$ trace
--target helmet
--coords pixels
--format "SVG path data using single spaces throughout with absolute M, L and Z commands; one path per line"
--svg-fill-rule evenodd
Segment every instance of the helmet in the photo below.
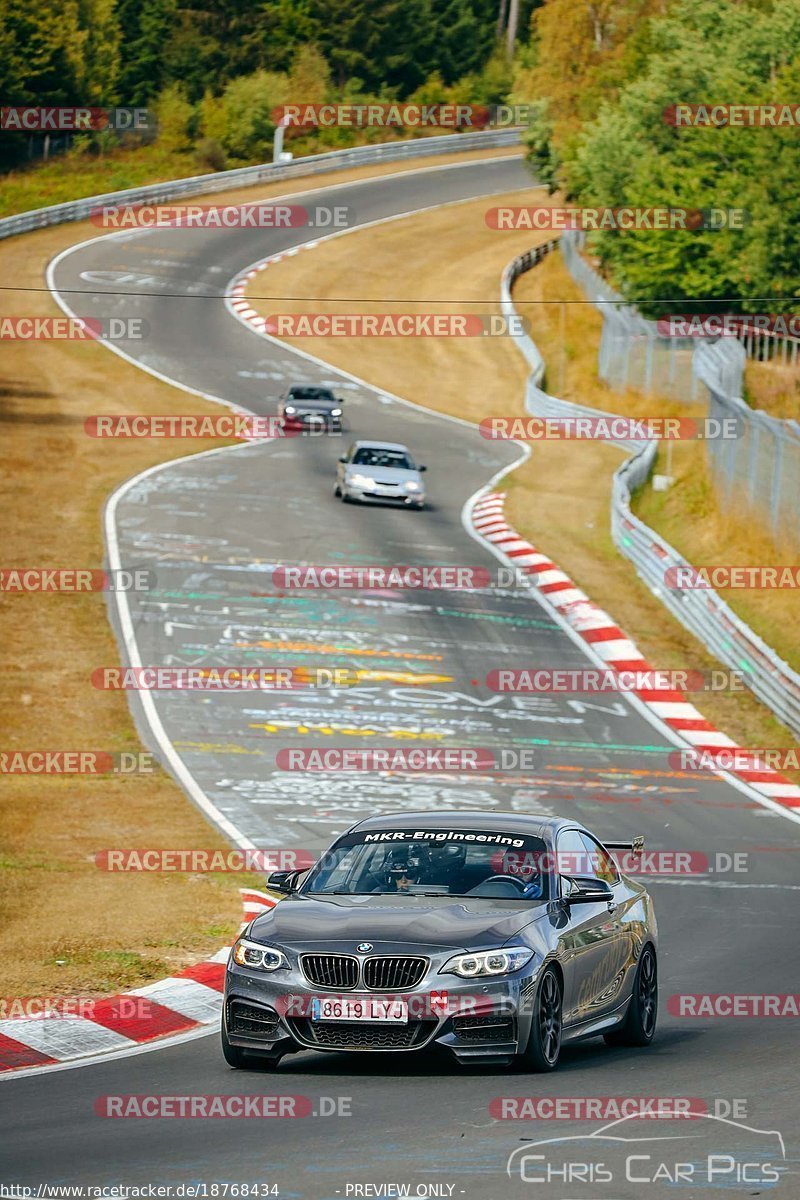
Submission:
M 443 882 L 448 882 L 452 873 L 463 868 L 466 861 L 466 847 L 460 844 L 432 843 L 429 848 L 428 857 L 430 876 L 430 882 L 434 883 Z
M 414 883 L 419 882 L 425 865 L 423 854 L 419 850 L 406 847 L 395 847 L 390 850 L 384 862 L 384 872 L 386 883 L 396 890 L 401 880 L 405 878 Z

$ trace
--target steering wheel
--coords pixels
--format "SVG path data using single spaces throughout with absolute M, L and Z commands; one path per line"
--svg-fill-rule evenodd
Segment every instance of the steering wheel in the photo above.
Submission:
M 519 888 L 520 892 L 525 892 L 526 884 L 516 876 L 508 874 L 495 874 L 481 881 L 478 886 L 482 887 L 487 884 L 494 882 L 508 882 L 513 884 Z

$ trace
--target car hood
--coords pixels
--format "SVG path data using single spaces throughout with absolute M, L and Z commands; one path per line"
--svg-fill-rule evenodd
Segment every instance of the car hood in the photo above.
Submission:
M 360 465 L 356 464 L 348 464 L 348 473 L 356 473 L 364 475 L 382 483 L 401 483 L 411 481 L 420 482 L 420 475 L 417 470 Z
M 381 897 L 287 897 L 253 923 L 249 936 L 257 941 L 306 949 L 323 946 L 352 953 L 360 941 L 371 941 L 377 950 L 388 949 L 388 944 L 453 950 L 491 948 L 502 944 L 545 913 L 546 904 L 522 900 L 448 897 L 428 898 L 389 895 Z

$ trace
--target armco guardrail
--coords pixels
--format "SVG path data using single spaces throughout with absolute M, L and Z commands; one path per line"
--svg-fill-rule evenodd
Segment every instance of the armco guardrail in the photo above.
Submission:
M 480 149 L 513 146 L 521 141 L 521 131 L 517 128 L 462 134 L 455 134 L 362 146 L 299 158 L 288 163 L 264 164 L 216 173 L 202 175 L 103 194 L 39 209 L 0 219 L 0 239 L 52 225 L 86 219 L 98 207 L 125 204 L 153 204 L 245 186 L 325 173 L 350 167 Z
M 611 504 L 611 525 L 613 540 L 654 594 L 685 627 L 702 642 L 709 652 L 729 668 L 742 672 L 745 684 L 796 736 L 800 736 L 800 676 L 758 637 L 711 588 L 672 590 L 665 585 L 665 573 L 669 568 L 691 566 L 674 548 L 630 511 L 631 495 L 649 479 L 659 443 L 645 438 L 614 443 L 632 453 L 613 476 Z M 544 361 L 532 338 L 522 334 L 514 339 L 533 369 L 526 388 L 526 410 L 535 416 L 568 418 L 587 415 L 612 419 L 617 416 L 554 397 L 543 391 Z M 501 303 L 505 316 L 516 314 L 511 293 L 514 281 L 556 247 L 558 241 L 551 241 L 513 260 L 502 274 Z

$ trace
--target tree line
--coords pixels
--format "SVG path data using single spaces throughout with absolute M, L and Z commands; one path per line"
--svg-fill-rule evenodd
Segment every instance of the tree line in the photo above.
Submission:
M 249 156 L 265 129 L 262 117 L 231 134 L 225 132 L 245 103 L 261 95 L 271 107 L 287 99 L 404 100 L 421 91 L 435 100 L 446 100 L 454 86 L 460 98 L 478 86 L 489 100 L 501 100 L 510 83 L 500 61 L 505 9 L 497 0 L 243 0 L 197 0 L 188 8 L 178 0 L 43 0 L 32 9 L 12 0 L 0 0 L 0 102 L 4 105 L 114 105 L 164 108 L 174 130 L 178 106 L 192 106 L 188 135 L 222 135 L 222 150 L 231 159 Z M 521 45 L 527 40 L 531 12 L 542 0 L 524 0 L 513 8 Z M 23 155 L 19 138 L 0 138 L 0 156 L 6 165 Z M 311 87 L 311 95 L 297 95 L 296 86 Z
M 530 161 L 539 178 L 580 206 L 668 206 L 742 214 L 733 227 L 666 232 L 597 232 L 589 243 L 616 286 L 650 317 L 672 312 L 702 311 L 785 312 L 796 308 L 800 282 L 800 128 L 796 126 L 676 126 L 666 114 L 676 103 L 695 105 L 794 106 L 800 115 L 800 0 L 548 0 L 534 15 L 535 65 L 527 82 L 537 104 L 528 137 Z

